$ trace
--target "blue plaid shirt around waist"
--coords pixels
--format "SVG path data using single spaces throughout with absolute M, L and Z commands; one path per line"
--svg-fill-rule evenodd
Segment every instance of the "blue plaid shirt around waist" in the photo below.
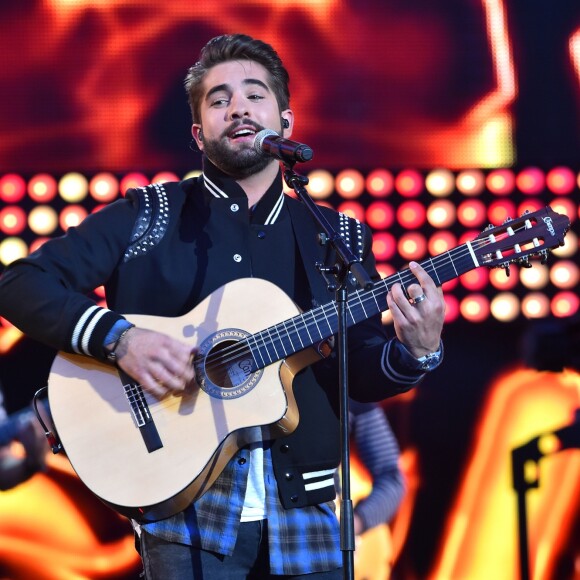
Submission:
M 276 480 L 274 474 L 270 450 L 265 442 L 264 451 L 264 473 L 270 561 L 270 573 L 276 575 L 296 575 L 333 570 L 342 567 L 342 555 L 339 542 L 340 535 L 334 502 L 295 509 L 285 510 L 279 500 Z M 245 448 L 240 450 L 205 494 L 185 510 L 167 519 L 141 525 L 144 530 L 167 541 L 181 543 L 225 555 L 231 555 L 234 549 L 243 505 L 250 462 L 250 450 Z

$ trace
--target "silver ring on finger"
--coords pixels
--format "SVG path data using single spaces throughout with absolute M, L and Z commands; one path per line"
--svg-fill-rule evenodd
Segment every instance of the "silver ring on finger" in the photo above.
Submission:
M 425 300 L 426 300 L 426 296 L 424 293 L 418 296 L 413 299 L 413 304 L 416 305 L 420 303 Z

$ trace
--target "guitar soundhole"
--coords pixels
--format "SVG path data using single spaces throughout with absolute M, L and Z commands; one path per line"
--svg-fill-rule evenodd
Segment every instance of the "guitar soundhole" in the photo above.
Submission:
M 254 360 L 245 339 L 250 334 L 238 329 L 227 329 L 209 337 L 203 342 L 200 348 L 197 368 L 198 382 L 203 390 L 211 396 L 222 399 L 236 398 L 245 394 L 256 385 L 262 373 L 261 369 L 254 372 Z

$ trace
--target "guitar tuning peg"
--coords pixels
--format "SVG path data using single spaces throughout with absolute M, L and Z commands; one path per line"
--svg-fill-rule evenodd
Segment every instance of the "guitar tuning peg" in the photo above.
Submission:
M 549 255 L 549 251 L 547 250 L 542 250 L 540 253 L 541 259 L 540 263 L 543 265 L 544 265 L 547 263 Z
M 493 224 L 488 224 L 484 229 L 484 231 L 486 231 L 490 230 L 494 228 Z
M 522 267 L 527 268 L 531 268 L 533 267 L 531 263 L 530 262 L 528 257 L 526 257 L 519 260 L 519 263 Z
M 508 216 L 503 222 L 504 225 L 509 222 L 513 221 L 513 218 Z
M 509 278 L 511 274 L 510 265 L 509 263 L 506 263 L 502 266 L 505 272 L 507 278 Z

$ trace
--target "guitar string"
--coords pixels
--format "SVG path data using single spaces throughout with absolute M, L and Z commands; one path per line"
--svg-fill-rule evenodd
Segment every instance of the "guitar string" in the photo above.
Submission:
M 278 355 L 275 343 L 277 339 L 271 339 L 272 334 L 281 334 L 278 330 L 281 326 L 287 327 L 289 322 L 293 322 L 295 329 L 284 333 L 287 337 L 295 352 L 300 349 L 295 349 L 294 344 L 293 334 L 297 334 L 301 344 L 300 333 L 296 320 L 301 319 L 301 331 L 307 331 L 312 322 L 318 327 L 317 321 L 328 320 L 327 309 L 334 310 L 336 305 L 332 302 L 263 330 L 255 334 L 253 341 L 259 350 L 261 344 L 267 351 L 269 345 L 273 347 L 278 356 L 277 361 L 284 357 Z M 390 290 L 385 282 L 397 277 L 403 285 L 416 280 L 413 274 L 408 269 L 390 276 L 385 280 L 378 281 L 373 289 L 366 291 L 357 291 L 349 302 L 353 302 L 353 307 L 359 306 L 365 309 L 365 303 L 368 307 L 370 301 L 376 302 L 376 296 Z M 249 338 L 210 354 L 206 359 L 205 368 L 211 370 L 225 366 L 237 358 L 248 350 L 252 351 L 249 341 L 253 338 Z M 465 258 L 471 254 L 467 243 L 441 255 L 427 259 L 423 264 L 427 272 L 440 270 L 450 265 L 454 267 L 455 261 Z M 477 238 L 471 242 L 472 249 L 478 250 L 492 243 L 489 234 L 483 238 Z M 514 236 L 508 233 L 504 232 L 495 237 L 495 241 Z M 280 346 L 284 350 L 284 343 L 281 337 L 278 341 Z M 331 333 L 320 336 L 321 340 L 333 334 L 331 327 Z M 324 317 L 319 317 L 314 313 L 319 310 Z M 310 315 L 310 323 L 304 319 Z M 387 309 L 379 308 L 379 312 Z M 270 335 L 270 339 L 266 338 L 266 334 Z M 454 250 L 457 255 L 452 256 Z M 320 331 L 314 334 L 320 335 Z M 352 318 L 352 307 L 350 309 Z M 533 248 L 538 252 L 538 248 Z
M 354 293 L 358 301 L 354 306 L 360 305 L 364 309 L 364 303 L 371 301 L 377 304 L 377 296 L 389 291 L 388 283 L 386 283 L 389 279 L 398 278 L 403 285 L 416 279 L 409 269 L 407 269 L 389 276 L 386 280 L 380 280 L 375 283 L 375 287 L 367 291 L 359 290 Z M 319 311 L 324 314 L 324 318 L 328 321 L 327 311 L 330 310 L 334 316 L 337 314 L 335 302 L 330 302 L 325 305 L 282 322 L 261 331 L 254 336 L 262 335 L 266 333 L 272 334 L 271 330 L 279 327 L 282 325 L 286 326 L 288 322 L 293 322 L 295 330 L 287 333 L 288 337 L 294 332 L 300 337 L 299 327 L 295 322 L 297 319 L 301 321 L 302 330 L 306 329 L 309 335 L 308 328 L 312 321 L 318 326 L 316 322 L 317 315 L 314 311 Z M 429 269 L 434 271 L 438 268 L 441 269 L 450 265 L 456 270 L 454 266 L 454 261 L 470 256 L 469 243 L 465 243 L 460 246 L 449 251 L 442 255 L 429 258 L 423 262 L 423 266 L 429 274 Z M 235 353 L 246 351 L 250 348 L 247 338 L 219 351 L 212 356 L 205 359 L 207 360 L 212 359 L 214 368 L 226 365 L 231 361 L 236 359 Z M 139 398 L 138 402 L 143 401 L 148 405 L 151 414 L 156 414 L 156 410 L 162 401 L 156 399 L 149 404 L 145 397 L 146 393 L 142 389 L 141 385 L 132 385 L 132 392 L 138 386 L 138 391 L 131 395 L 129 399 Z M 478 250 L 492 243 L 489 235 L 482 238 L 477 238 L 470 242 L 472 249 Z M 502 238 L 513 237 L 513 235 L 505 232 L 494 237 L 496 241 Z M 199 367 L 204 358 L 199 355 L 194 360 L 194 365 Z M 175 403 L 168 405 L 172 407 L 180 404 L 178 396 Z M 536 254 L 542 251 L 539 247 L 534 249 Z M 263 345 L 267 347 L 266 338 L 262 339 Z M 311 322 L 306 321 L 306 317 L 311 317 Z M 289 338 L 290 343 L 294 346 L 291 338 Z M 506 256 L 506 260 L 514 259 Z M 351 298 L 350 302 L 355 302 L 357 301 Z M 224 353 L 227 353 L 228 357 L 224 358 Z M 451 256 L 455 252 L 457 256 Z M 350 307 L 348 311 L 353 311 Z M 258 343 L 257 338 L 254 342 Z M 524 226 L 525 229 L 531 229 Z

